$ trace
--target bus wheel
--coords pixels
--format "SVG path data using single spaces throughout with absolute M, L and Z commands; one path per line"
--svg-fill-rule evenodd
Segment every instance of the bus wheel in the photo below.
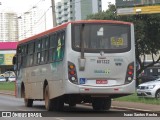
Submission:
M 33 105 L 33 99 L 27 99 L 25 93 L 25 89 L 23 88 L 24 89 L 20 92 L 22 92 L 22 96 L 24 97 L 24 102 L 26 107 L 32 107 Z
M 54 98 L 53 101 L 53 109 L 56 111 L 63 111 L 64 107 L 64 100 L 63 96 L 59 96 L 61 97 Z
M 53 109 L 53 101 L 54 100 L 50 99 L 49 94 L 49 86 L 47 85 L 45 89 L 45 107 L 48 111 L 52 111 Z
M 24 98 L 25 106 L 28 107 L 32 107 L 33 105 L 33 99 L 28 99 Z
M 98 98 L 93 98 L 92 102 L 92 106 L 94 110 L 99 110 L 97 111 L 102 110 L 109 110 L 111 106 L 111 99 L 109 98 L 100 98 L 96 97 Z
M 69 107 L 75 107 L 76 105 L 76 103 L 69 103 Z

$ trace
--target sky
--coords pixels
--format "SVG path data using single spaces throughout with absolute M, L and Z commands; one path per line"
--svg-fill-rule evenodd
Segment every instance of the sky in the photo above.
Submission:
M 13 11 L 19 13 L 26 12 L 24 11 L 29 11 L 29 9 L 31 9 L 35 4 L 36 6 L 38 2 L 38 6 L 40 4 L 47 8 L 51 4 L 51 0 L 0 0 L 1 3 L 0 8 L 1 11 Z M 108 2 L 115 3 L 115 0 L 102 0 L 102 10 L 106 10 L 108 5 Z M 55 0 L 55 2 L 61 1 L 59 0 Z M 46 4 L 43 4 L 44 3 Z
M 45 21 L 42 21 L 44 19 L 40 19 L 42 20 L 36 23 L 38 24 L 34 25 L 38 27 L 35 27 L 35 29 L 39 29 L 40 28 L 38 28 L 40 24 L 45 24 L 45 30 L 52 28 L 53 24 L 52 26 L 52 14 L 51 16 L 52 12 L 50 7 L 51 5 L 51 0 L 0 0 L 1 3 L 0 8 L 0 12 L 15 12 L 19 15 L 17 16 L 23 16 L 24 14 L 24 12 L 28 12 L 34 7 L 32 6 L 37 6 L 41 8 L 43 8 L 43 11 L 44 9 L 46 15 L 45 16 L 47 16 L 47 21 L 45 18 Z M 108 6 L 108 2 L 110 2 L 114 4 L 115 2 L 115 0 L 102 0 L 102 10 L 106 10 Z M 56 3 L 62 0 L 55 0 Z M 40 32 L 42 30 L 38 31 Z M 41 15 L 44 16 L 43 14 Z

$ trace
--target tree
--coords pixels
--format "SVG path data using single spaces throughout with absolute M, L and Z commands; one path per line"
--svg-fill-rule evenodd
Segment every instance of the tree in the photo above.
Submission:
M 117 16 L 116 13 L 116 9 L 115 5 L 111 4 L 108 5 L 108 10 L 95 14 L 88 16 L 87 19 L 93 19 L 112 20 L 118 20 L 122 21 L 133 22 L 135 27 L 135 39 L 136 55 L 136 59 L 140 67 L 137 71 L 137 79 L 141 72 L 147 68 L 152 66 L 160 61 L 160 55 L 158 55 L 160 48 L 160 21 L 159 23 L 160 18 L 160 14 L 145 14 L 131 15 Z M 147 54 L 151 54 L 152 56 L 152 61 L 150 64 L 146 65 L 145 63 L 146 59 L 145 59 Z M 155 59 L 154 56 L 158 56 L 158 59 Z

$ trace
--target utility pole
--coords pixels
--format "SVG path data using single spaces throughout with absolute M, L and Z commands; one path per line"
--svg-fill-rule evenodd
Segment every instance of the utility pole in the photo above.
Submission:
M 52 10 L 53 23 L 53 27 L 56 27 L 57 25 L 56 19 L 55 6 L 55 0 L 51 0 Z

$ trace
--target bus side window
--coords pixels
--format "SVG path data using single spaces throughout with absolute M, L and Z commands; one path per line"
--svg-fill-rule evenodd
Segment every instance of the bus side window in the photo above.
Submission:
M 37 64 L 40 64 L 41 54 L 41 40 L 37 40 L 35 43 L 35 47 L 36 61 L 33 63 Z M 35 58 L 35 57 L 34 56 L 34 58 Z
M 55 60 L 55 54 L 57 43 L 57 33 L 55 33 L 51 35 L 49 40 L 50 42 L 49 56 L 49 60 L 50 62 L 54 62 Z
M 32 66 L 33 64 L 33 60 L 34 46 L 34 42 L 32 42 L 28 44 L 28 50 L 27 54 L 28 52 L 27 61 L 27 66 Z
M 22 48 L 22 60 L 21 58 L 22 66 L 25 67 L 26 67 L 27 63 L 27 58 L 26 60 L 27 56 L 27 45 L 23 45 Z
M 17 69 L 18 70 L 19 70 L 21 65 L 22 65 L 22 63 L 21 56 L 22 58 L 21 54 L 22 50 L 21 52 L 21 47 L 19 45 L 17 53 L 17 61 L 16 59 L 17 63 L 17 67 L 16 65 Z
M 42 39 L 41 48 L 41 50 L 40 63 L 43 64 L 45 59 L 45 52 L 46 46 L 45 48 L 46 44 L 46 42 L 45 44 L 46 40 L 44 36 Z
M 63 59 L 64 51 L 64 47 L 65 37 L 65 33 L 66 32 L 62 31 L 58 33 L 57 36 L 57 42 L 58 42 L 56 50 L 56 55 L 55 53 L 56 57 L 56 61 L 59 61 Z
M 49 52 L 49 37 L 48 35 L 45 39 L 45 49 L 44 53 L 45 51 L 44 55 L 45 53 L 45 58 L 44 59 L 46 60 L 44 60 L 46 64 L 48 62 Z

